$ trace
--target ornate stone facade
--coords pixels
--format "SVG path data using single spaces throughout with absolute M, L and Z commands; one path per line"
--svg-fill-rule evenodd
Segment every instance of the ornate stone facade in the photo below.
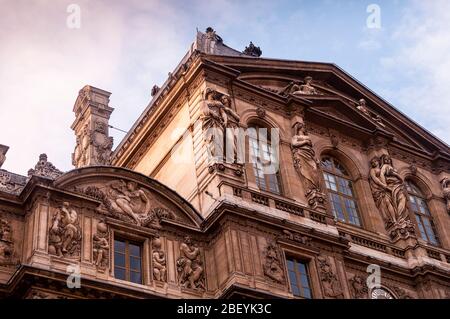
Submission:
M 66 298 L 279 298 L 448 298 L 450 265 L 450 151 L 448 145 L 437 139 L 332 64 L 265 59 L 253 44 L 244 52 L 229 48 L 211 27 L 205 32 L 198 32 L 189 52 L 160 88 L 155 88 L 151 103 L 114 150 L 109 132 L 109 92 L 88 85 L 81 89 L 75 103 L 73 170 L 62 172 L 49 162 L 44 154 L 26 177 L 0 169 L 0 297 L 47 299 Z M 273 138 L 250 145 L 249 128 L 278 129 Z M 80 274 L 83 284 L 77 290 L 68 286 L 66 278 Z M 279 164 L 277 171 L 265 172 L 261 166 Z M 0 148 L 0 165 L 5 159 L 5 148 Z M 367 285 L 375 278 L 379 278 L 379 286 Z M 243 131 L 244 142 L 233 133 Z M 245 154 L 243 162 L 237 155 L 241 149 Z

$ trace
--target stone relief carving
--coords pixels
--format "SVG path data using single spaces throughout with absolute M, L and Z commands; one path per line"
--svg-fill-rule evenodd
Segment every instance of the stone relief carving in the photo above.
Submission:
M 153 250 L 152 255 L 153 277 L 155 280 L 165 282 L 167 279 L 166 274 L 167 270 L 166 267 L 166 255 L 164 251 L 163 251 L 161 247 L 162 247 L 161 239 L 159 238 L 154 238 L 152 244 Z
M 299 233 L 293 232 L 287 230 L 283 230 L 283 237 L 286 239 L 300 243 L 304 245 L 308 245 L 308 246 L 312 244 L 311 241 L 312 241 L 310 237 L 303 235 Z
M 385 154 L 379 158 L 377 157 L 372 158 L 369 181 L 373 197 L 385 223 L 385 227 L 389 232 L 392 239 L 400 236 L 405 237 L 409 235 L 414 236 L 414 228 L 411 221 L 406 207 L 407 199 L 403 180 L 392 165 L 392 161 L 389 155 Z
M 18 194 L 22 191 L 27 181 L 26 177 L 8 172 L 8 171 L 0 169 L 0 191 L 3 191 L 8 193 L 17 195 Z
M 316 88 L 312 86 L 312 77 L 308 76 L 304 78 L 303 85 L 301 82 L 297 81 L 292 81 L 285 87 L 278 93 L 284 96 L 288 96 L 289 94 L 296 95 L 318 95 L 320 94 Z
M 91 133 L 90 138 L 91 142 L 94 147 L 96 156 L 96 165 L 109 165 L 111 160 L 111 156 L 113 143 L 113 137 L 108 136 L 108 131 L 107 127 L 108 124 L 97 119 L 94 123 L 94 129 Z
M 231 107 L 231 100 L 229 96 L 220 93 L 207 87 L 205 92 L 204 101 L 201 108 L 202 129 L 204 133 L 204 139 L 207 149 L 208 159 L 211 164 L 223 162 L 224 153 L 224 135 L 225 133 L 226 142 L 225 144 L 231 146 L 231 150 L 226 153 L 232 155 L 234 158 L 227 158 L 228 162 L 236 162 L 237 146 L 237 130 L 239 127 L 240 117 Z
M 62 206 L 57 210 L 52 219 L 52 223 L 49 232 L 49 246 L 48 248 L 49 254 L 67 258 L 78 258 L 80 255 L 81 241 L 82 235 L 79 220 L 79 216 L 75 209 L 71 207 L 68 202 L 63 202 Z
M 161 219 L 176 219 L 174 213 L 163 207 L 152 207 L 152 202 L 150 194 L 143 188 L 139 187 L 137 183 L 132 181 L 115 180 L 100 189 L 98 186 L 91 185 L 84 188 L 75 188 L 74 191 L 82 193 L 99 201 L 102 203 L 98 210 L 102 214 L 141 226 L 159 229 L 161 226 Z
M 343 293 L 342 288 L 337 276 L 334 271 L 327 256 L 318 256 L 317 259 L 319 267 L 319 273 L 324 291 L 325 296 L 335 298 L 343 298 Z
M 367 116 L 371 116 L 369 111 L 368 110 L 366 105 L 366 101 L 364 99 L 360 99 L 356 107 L 358 110 Z
M 176 262 L 179 282 L 182 287 L 187 288 L 203 290 L 205 289 L 203 264 L 199 247 L 195 244 L 194 244 L 189 236 L 186 236 L 180 246 L 180 256 Z
M 36 175 L 39 176 L 48 177 L 54 179 L 62 175 L 64 173 L 59 170 L 50 162 L 48 162 L 46 154 L 42 154 L 39 156 L 39 160 L 34 169 L 30 169 L 28 172 L 28 176 Z
M 1 168 L 6 159 L 6 154 L 9 148 L 8 146 L 1 144 L 0 145 L 0 168 Z
M 398 299 L 415 299 L 409 295 L 405 290 L 397 286 L 393 286 L 391 287 L 390 287 L 394 292 L 396 295 Z
M 367 299 L 368 297 L 368 289 L 366 279 L 359 275 L 355 275 L 349 280 L 351 289 L 353 294 L 353 297 L 357 299 Z
M 291 144 L 294 166 L 301 178 L 305 189 L 305 195 L 308 201 L 308 203 L 311 207 L 325 210 L 324 204 L 326 200 L 321 188 L 319 171 L 318 167 L 319 163 L 315 157 L 315 152 L 310 138 L 305 131 L 304 124 L 299 122 L 294 125 L 295 134 L 292 139 Z
M 246 47 L 245 48 L 243 52 L 244 54 L 255 57 L 259 57 L 262 55 L 262 51 L 260 48 L 260 47 L 255 46 L 251 41 L 250 44 Z
M 443 178 L 441 182 L 443 193 L 444 198 L 446 201 L 447 212 L 450 214 L 450 178 L 446 177 L 444 178 Z
M 110 248 L 109 241 L 109 235 L 108 228 L 104 221 L 102 221 L 97 224 L 97 232 L 93 236 L 93 260 L 94 264 L 97 268 L 99 270 L 103 272 L 108 268 L 109 264 L 109 252 Z
M 273 241 L 269 241 L 266 248 L 264 252 L 264 264 L 263 266 L 264 274 L 275 282 L 282 283 L 284 282 L 284 272 L 282 266 L 281 267 L 282 261 L 278 249 L 277 245 Z
M 10 222 L 6 219 L 0 218 L 0 266 L 12 265 L 16 263 L 14 259 L 14 244 L 12 238 L 12 228 Z

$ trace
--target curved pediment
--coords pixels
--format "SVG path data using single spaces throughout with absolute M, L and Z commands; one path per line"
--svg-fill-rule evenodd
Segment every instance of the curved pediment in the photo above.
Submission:
M 161 221 L 168 221 L 192 227 L 199 228 L 203 220 L 200 214 L 184 199 L 174 191 L 155 180 L 139 173 L 124 168 L 107 166 L 92 166 L 73 170 L 66 173 L 57 178 L 54 182 L 54 187 L 89 197 L 99 202 L 97 211 L 106 216 L 139 226 L 161 229 Z

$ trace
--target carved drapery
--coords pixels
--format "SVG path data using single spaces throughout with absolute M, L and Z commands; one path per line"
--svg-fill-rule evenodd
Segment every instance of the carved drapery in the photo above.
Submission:
M 80 254 L 82 234 L 80 224 L 80 219 L 79 215 L 73 207 L 68 202 L 64 202 L 60 208 L 56 212 L 53 217 L 49 231 L 49 246 L 48 248 L 49 254 L 67 258 L 79 258 Z
M 338 278 L 333 269 L 329 260 L 329 257 L 320 255 L 317 259 L 319 267 L 319 273 L 323 288 L 325 296 L 333 298 L 343 298 L 343 292 Z
M 389 155 L 385 154 L 380 157 L 374 157 L 371 161 L 371 167 L 369 177 L 369 181 L 373 197 L 384 221 L 386 227 L 392 239 L 400 237 L 414 236 L 414 228 L 410 219 L 407 208 L 407 197 L 403 180 L 392 165 L 392 161 Z
M 110 249 L 108 228 L 105 222 L 102 221 L 97 224 L 97 232 L 93 236 L 93 261 L 95 265 L 99 271 L 104 272 L 108 268 L 109 264 L 109 251 Z
M 325 196 L 321 188 L 320 178 L 319 163 L 315 156 L 315 152 L 310 138 L 305 131 L 304 124 L 299 122 L 294 125 L 295 134 L 292 139 L 291 144 L 292 153 L 294 165 L 295 168 L 302 180 L 303 185 L 305 189 L 305 195 L 308 201 L 308 203 L 312 208 L 324 210 Z
M 225 149 L 224 144 L 228 147 L 226 159 L 227 163 L 233 163 L 237 161 L 238 135 L 238 131 L 240 119 L 239 115 L 232 109 L 230 97 L 209 88 L 207 88 L 205 92 L 204 100 L 201 108 L 202 112 L 201 118 L 205 144 L 207 149 L 208 159 L 210 164 L 223 162 Z
M 441 182 L 444 199 L 446 200 L 446 205 L 447 211 L 450 215 L 450 178 L 444 177 Z
M 263 269 L 265 275 L 274 281 L 278 283 L 284 283 L 284 272 L 282 266 L 282 262 L 279 251 L 277 246 L 274 241 L 269 241 L 266 248 L 264 252 L 264 262 Z
M 180 256 L 176 261 L 179 283 L 181 287 L 188 288 L 199 290 L 205 290 L 204 266 L 203 265 L 200 249 L 196 244 L 194 244 L 189 236 L 186 236 L 180 246 Z
M 165 252 L 162 250 L 162 246 L 161 239 L 159 238 L 154 238 L 152 242 L 152 258 L 153 278 L 157 281 L 165 282 L 167 279 L 166 256 Z

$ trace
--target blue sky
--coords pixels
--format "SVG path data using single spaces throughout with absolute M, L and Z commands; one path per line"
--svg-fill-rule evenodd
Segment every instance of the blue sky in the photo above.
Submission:
M 37 162 L 39 153 L 46 152 L 53 163 L 62 170 L 71 170 L 71 154 L 76 140 L 69 127 L 74 119 L 72 108 L 79 89 L 87 83 L 112 92 L 110 105 L 115 108 L 111 121 L 111 125 L 128 130 L 149 102 L 151 88 L 155 83 L 161 85 L 185 53 L 194 38 L 196 29 L 204 30 L 209 26 L 213 27 L 229 46 L 241 50 L 251 41 L 262 48 L 263 57 L 335 63 L 445 142 L 450 143 L 450 89 L 450 1 L 442 0 L 416 1 L 399 0 L 383 1 L 342 0 L 312 1 L 211 1 L 69 0 L 0 0 L 0 7 L 3 13 L 0 23 L 0 119 L 0 143 L 11 146 L 3 168 L 23 174 Z M 67 6 L 73 3 L 79 5 L 81 10 L 81 28 L 71 29 L 66 27 Z M 377 4 L 381 10 L 381 29 L 368 29 L 366 22 L 369 14 L 366 10 L 369 4 Z M 114 131 L 115 146 L 125 134 Z

